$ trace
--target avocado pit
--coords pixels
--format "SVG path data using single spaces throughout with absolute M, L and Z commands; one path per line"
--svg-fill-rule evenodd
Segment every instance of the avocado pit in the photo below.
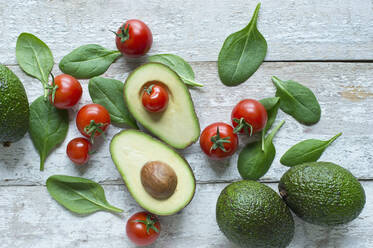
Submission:
M 141 181 L 144 188 L 150 195 L 156 199 L 162 200 L 167 199 L 172 196 L 175 191 L 177 184 L 177 177 L 175 171 L 167 164 L 163 162 L 159 161 L 150 161 L 143 166 L 141 170 Z

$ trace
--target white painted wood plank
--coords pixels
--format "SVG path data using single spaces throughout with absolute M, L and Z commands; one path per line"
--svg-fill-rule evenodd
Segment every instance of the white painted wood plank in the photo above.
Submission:
M 86 217 L 80 217 L 69 212 L 55 202 L 48 194 L 44 186 L 36 186 L 0 187 L 0 220 L 0 247 L 31 248 L 99 247 L 103 248 L 120 247 L 136 247 L 127 240 L 125 232 L 125 225 L 128 218 L 140 209 L 123 186 L 105 186 L 108 201 L 124 210 L 124 214 L 116 215 L 104 212 L 99 212 Z M 173 216 L 161 217 L 162 232 L 160 238 L 153 247 L 172 248 L 209 247 L 220 248 L 234 247 L 223 235 L 219 230 L 215 220 L 215 205 L 218 196 L 226 184 L 205 184 L 199 185 L 194 199 L 183 211 Z M 373 246 L 373 239 L 372 235 L 373 229 L 373 182 L 363 182 L 367 197 L 367 202 L 365 208 L 359 217 L 351 223 L 333 228 L 326 228 L 308 224 L 296 218 L 296 232 L 290 248 L 330 248 L 334 247 L 343 248 L 369 248 Z M 277 191 L 277 184 L 271 183 L 270 186 Z
M 22 32 L 31 32 L 38 36 L 50 46 L 57 61 L 74 48 L 84 44 L 97 43 L 109 48 L 115 48 L 114 37 L 108 30 L 117 28 L 125 19 L 138 18 L 148 23 L 154 35 L 154 45 L 150 53 L 152 54 L 169 52 L 178 54 L 190 61 L 215 61 L 224 40 L 230 33 L 240 30 L 249 22 L 257 1 L 228 0 L 194 0 L 190 1 L 176 0 L 114 0 L 76 1 L 20 0 L 14 1 L 0 0 L 0 63 L 11 64 L 16 63 L 14 51 L 17 36 Z M 369 0 L 338 0 L 320 1 L 298 0 L 284 1 L 262 0 L 262 8 L 260 14 L 259 27 L 268 42 L 269 50 L 266 60 L 350 60 L 373 59 L 373 3 Z
M 330 146 L 320 160 L 331 161 L 337 163 L 350 170 L 356 176 L 363 179 L 373 178 L 373 151 L 372 147 L 373 139 L 373 117 L 372 113 L 373 103 L 373 64 L 367 63 L 265 63 L 249 81 L 237 87 L 231 88 L 226 87 L 221 84 L 217 75 L 216 62 L 208 63 L 192 63 L 198 81 L 205 84 L 204 88 L 191 90 L 192 95 L 202 128 L 213 122 L 220 121 L 229 122 L 230 113 L 234 106 L 240 99 L 247 98 L 259 99 L 273 96 L 276 91 L 269 78 L 275 74 L 280 78 L 297 80 L 311 88 L 315 93 L 321 103 L 322 113 L 321 121 L 316 126 L 305 126 L 300 124 L 286 114 L 280 112 L 277 121 L 285 119 L 286 123 L 276 137 L 274 141 L 278 155 L 268 173 L 264 176 L 263 180 L 268 181 L 278 180 L 287 168 L 278 163 L 280 156 L 292 145 L 304 139 L 311 138 L 328 139 L 339 132 L 343 132 L 342 136 Z M 108 131 L 105 140 L 99 139 L 96 145 L 97 153 L 93 155 L 87 166 L 78 169 L 69 161 L 65 153 L 66 146 L 71 139 L 80 135 L 76 128 L 74 120 L 78 107 L 70 112 L 70 128 L 65 142 L 53 152 L 47 159 L 44 172 L 39 172 L 39 158 L 28 136 L 8 148 L 0 147 L 0 185 L 29 184 L 44 184 L 48 176 L 52 174 L 64 174 L 80 176 L 84 176 L 103 183 L 122 182 L 120 176 L 112 162 L 108 148 L 111 137 L 122 129 L 117 127 L 111 126 Z M 199 182 L 230 181 L 240 179 L 236 167 L 237 153 L 231 160 L 219 162 L 209 160 L 201 151 L 198 143 L 181 152 L 190 163 Z M 42 93 L 41 83 L 25 75 L 18 67 L 11 67 L 24 83 L 31 102 Z M 123 81 L 127 76 L 129 71 L 134 68 L 135 64 L 125 64 L 121 59 L 111 67 L 105 76 L 115 78 Z M 87 88 L 87 81 L 82 81 L 84 91 L 82 100 L 79 106 L 89 103 L 90 99 Z M 241 138 L 241 148 L 248 140 Z M 54 74 L 60 73 L 55 69 Z

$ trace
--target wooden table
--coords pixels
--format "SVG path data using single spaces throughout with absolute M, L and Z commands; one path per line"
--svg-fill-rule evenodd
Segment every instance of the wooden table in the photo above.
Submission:
M 250 19 L 256 5 L 256 1 L 228 0 L 148 0 L 69 0 L 63 1 L 41 0 L 0 0 L 0 63 L 7 65 L 19 76 L 25 85 L 30 102 L 42 93 L 42 86 L 38 81 L 25 75 L 17 65 L 15 57 L 15 47 L 17 36 L 22 32 L 33 33 L 47 43 L 52 50 L 56 63 L 71 50 L 83 44 L 96 43 L 115 50 L 114 37 L 108 30 L 115 30 L 125 19 L 136 18 L 144 20 L 153 31 L 154 41 L 150 54 L 165 53 L 175 53 L 189 61 L 195 71 L 197 81 L 204 83 L 206 87 L 190 90 L 202 128 L 215 121 L 229 122 L 231 109 L 239 99 L 269 97 L 274 95 L 275 89 L 270 80 L 272 74 L 284 79 L 294 79 L 310 87 L 319 99 L 322 110 L 322 120 L 316 125 L 308 127 L 300 124 L 280 111 L 277 121 L 285 119 L 286 123 L 274 140 L 278 155 L 269 171 L 261 180 L 276 190 L 278 180 L 286 170 L 279 162 L 279 157 L 294 143 L 307 138 L 327 139 L 339 132 L 344 133 L 324 154 L 320 160 L 335 162 L 350 170 L 363 184 L 367 197 L 367 203 L 359 218 L 348 224 L 334 228 L 325 228 L 307 224 L 295 217 L 296 233 L 290 247 L 373 247 L 373 42 L 373 2 L 369 0 L 295 0 L 285 1 L 263 0 L 259 21 L 259 28 L 267 40 L 269 48 L 266 61 L 246 83 L 229 89 L 219 82 L 216 62 L 218 53 L 227 35 L 244 27 Z M 81 80 L 84 90 L 82 102 L 70 114 L 71 121 L 68 136 L 63 144 L 47 158 L 45 172 L 39 172 L 39 158 L 28 136 L 8 148 L 0 147 L 0 247 L 48 248 L 53 247 L 134 247 L 126 238 L 125 225 L 128 216 L 141 209 L 129 194 L 111 160 L 108 148 L 111 137 L 121 129 L 111 126 L 104 141 L 100 140 L 96 146 L 97 152 L 86 167 L 77 168 L 66 158 L 65 151 L 67 142 L 79 134 L 73 121 L 78 108 L 90 102 L 86 80 Z M 190 163 L 198 182 L 196 194 L 191 204 L 175 216 L 161 217 L 163 233 L 154 247 L 233 247 L 218 229 L 215 220 L 215 204 L 220 191 L 230 182 L 240 179 L 236 166 L 237 155 L 229 161 L 212 162 L 203 155 L 198 143 L 180 152 Z M 45 187 L 45 181 L 51 174 L 61 174 L 81 176 L 94 180 L 104 185 L 108 200 L 115 205 L 124 209 L 124 213 L 119 215 L 101 212 L 85 217 L 74 215 L 56 203 L 48 194 Z M 144 60 L 126 60 L 121 58 L 103 75 L 124 81 L 130 72 Z M 55 75 L 60 73 L 57 63 L 53 71 Z M 247 140 L 241 139 L 241 147 Z

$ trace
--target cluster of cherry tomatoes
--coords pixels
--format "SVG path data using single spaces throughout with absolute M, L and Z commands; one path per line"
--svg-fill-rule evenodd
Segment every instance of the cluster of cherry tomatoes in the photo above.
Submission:
M 221 122 L 214 123 L 206 127 L 201 134 L 200 139 L 200 146 L 203 152 L 211 158 L 214 159 L 220 159 L 229 157 L 235 153 L 238 147 L 238 142 L 239 144 L 237 133 L 244 133 L 251 136 L 255 133 L 259 132 L 265 127 L 268 118 L 266 110 L 264 106 L 260 102 L 253 99 L 244 99 L 237 104 L 232 110 L 231 117 L 232 126 L 228 124 Z
M 78 165 L 84 164 L 88 161 L 91 150 L 91 147 L 95 137 L 99 136 L 106 130 L 110 123 L 110 116 L 108 111 L 102 106 L 98 104 L 87 104 L 80 109 L 76 118 L 76 125 L 81 134 L 87 138 L 78 137 L 72 140 L 68 143 L 66 152 L 71 161 Z M 78 103 L 82 95 L 82 88 L 80 82 L 75 78 L 66 74 L 62 74 L 54 77 L 50 87 L 51 91 L 49 97 L 51 103 L 58 109 L 70 109 Z
M 78 165 L 85 164 L 89 159 L 94 138 L 104 133 L 107 128 L 110 124 L 110 117 L 109 113 L 102 105 L 96 104 L 89 104 L 82 107 L 79 111 L 76 118 L 76 126 L 80 132 L 85 138 L 81 137 L 75 138 L 68 143 L 66 152 L 71 161 Z M 148 26 L 140 20 L 133 19 L 126 22 L 115 32 L 116 36 L 115 40 L 118 50 L 124 55 L 128 57 L 140 57 L 148 52 L 153 42 L 152 34 Z M 78 103 L 82 95 L 82 89 L 81 85 L 77 79 L 67 74 L 62 74 L 55 77 L 49 87 L 50 91 L 50 101 L 57 109 L 70 109 Z M 164 87 L 156 83 L 151 85 L 144 91 L 143 102 L 144 106 L 148 111 L 155 112 L 163 111 L 166 107 L 168 102 L 168 94 Z

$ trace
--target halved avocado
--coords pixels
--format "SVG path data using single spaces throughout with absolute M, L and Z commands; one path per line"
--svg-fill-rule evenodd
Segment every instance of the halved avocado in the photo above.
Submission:
M 183 209 L 192 199 L 194 195 L 196 186 L 193 172 L 187 161 L 167 145 L 157 140 L 149 135 L 137 130 L 125 130 L 115 135 L 112 140 L 110 146 L 110 151 L 112 159 L 123 179 L 128 189 L 133 197 L 141 207 L 152 213 L 159 215 L 172 215 Z M 143 170 L 147 165 L 156 163 L 168 165 L 168 170 L 175 172 L 171 176 L 176 175 L 176 187 L 173 187 L 171 194 L 162 194 L 168 198 L 159 199 L 153 196 L 144 186 L 144 179 L 148 179 L 149 177 L 144 178 L 142 174 Z M 162 173 L 158 173 L 157 178 L 166 176 Z M 171 187 L 174 186 L 175 180 L 173 180 Z
M 200 127 L 199 123 L 188 88 L 182 81 L 176 72 L 164 65 L 159 63 L 148 63 L 139 67 L 130 74 L 127 79 L 124 88 L 124 98 L 130 112 L 140 124 L 165 142 L 174 147 L 182 150 L 198 140 L 200 133 Z M 166 109 L 162 112 L 155 113 L 147 111 L 143 106 L 141 100 L 144 88 L 150 85 L 154 80 L 164 85 L 169 94 L 169 101 Z

